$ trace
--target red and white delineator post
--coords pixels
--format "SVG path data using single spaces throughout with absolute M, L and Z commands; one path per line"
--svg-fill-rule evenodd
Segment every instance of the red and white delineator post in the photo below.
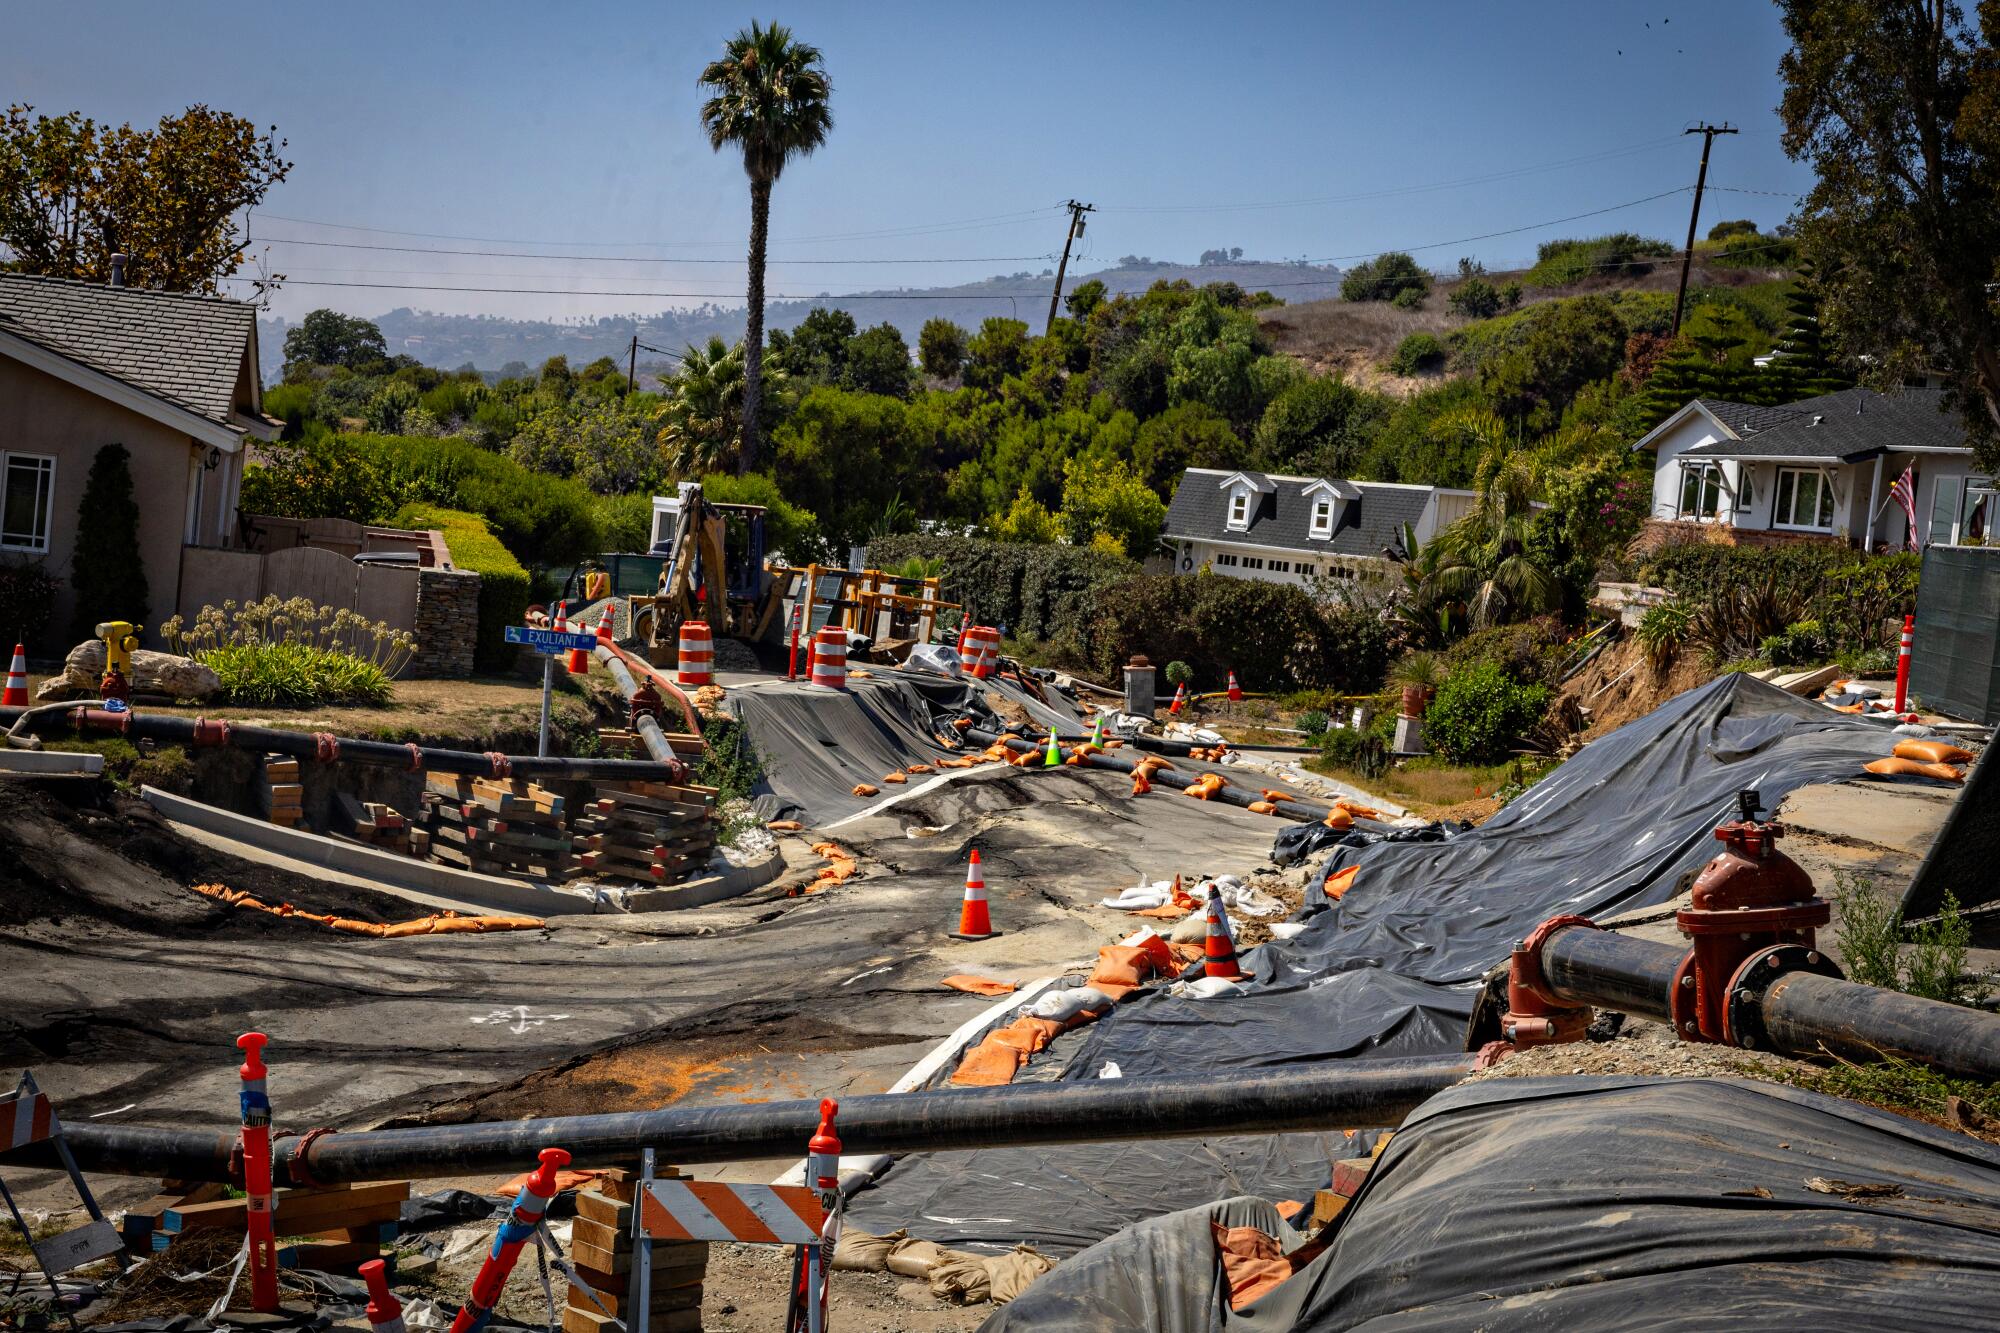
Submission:
M 798 1247 L 795 1260 L 792 1295 L 786 1323 L 787 1333 L 826 1333 L 831 1262 L 840 1232 L 842 1196 L 839 1175 L 842 1144 L 833 1127 L 838 1103 L 830 1098 L 820 1101 L 821 1121 L 809 1143 L 805 1179 L 825 1212 L 817 1244 Z
M 570 1152 L 557 1148 L 544 1148 L 538 1153 L 539 1165 L 523 1185 L 507 1221 L 498 1229 L 494 1244 L 474 1280 L 467 1299 L 450 1326 L 450 1333 L 479 1333 L 492 1318 L 494 1308 L 524 1244 L 533 1237 L 553 1196 L 558 1192 L 557 1172 L 570 1162 Z
M 1896 673 L 1894 711 L 1899 714 L 1904 713 L 1906 709 L 1913 640 L 1914 616 L 1906 614 L 1901 634 Z
M 246 1196 L 246 1215 L 252 1306 L 257 1313 L 278 1312 L 277 1261 L 273 1219 L 271 1137 L 272 1112 L 267 1089 L 267 1070 L 261 1052 L 269 1040 L 265 1033 L 251 1032 L 239 1037 L 236 1044 L 246 1055 L 239 1069 L 243 1186 Z
M 364 1262 L 358 1266 L 358 1273 L 366 1285 L 369 1297 L 365 1310 L 366 1317 L 375 1333 L 407 1333 L 401 1304 L 391 1291 L 387 1282 L 384 1261 L 377 1259 Z

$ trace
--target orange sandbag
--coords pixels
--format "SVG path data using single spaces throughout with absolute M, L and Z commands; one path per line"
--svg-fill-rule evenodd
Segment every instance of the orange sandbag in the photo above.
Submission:
M 1889 757 L 1872 761 L 1864 765 L 1866 771 L 1881 775 L 1902 775 L 1923 776 L 1946 782 L 1962 782 L 1964 775 L 1962 771 L 1947 764 L 1939 763 L 1927 763 L 1901 757 Z
M 1017 989 L 1016 984 L 988 978 L 961 974 L 956 974 L 942 979 L 941 985 L 947 988 L 975 995 L 996 996 L 1012 993 Z
M 962 717 L 952 721 L 951 725 L 956 729 L 960 731 L 968 730 L 972 724 L 971 719 Z
M 1383 813 L 1373 808 L 1343 799 L 1334 801 L 1334 807 L 1343 810 L 1354 818 L 1365 819 L 1381 822 L 1387 822 Z
M 1865 703 L 1856 703 L 1849 705 L 1838 705 L 1832 706 L 1834 711 L 1850 714 L 1860 714 L 1866 711 Z
M 836 842 L 830 841 L 824 841 L 812 844 L 812 851 L 817 855 L 830 859 L 852 859 L 850 854 Z
M 1923 762 L 1936 763 L 1965 764 L 1972 761 L 1976 756 L 1970 751 L 1942 740 L 1906 738 L 1898 741 L 1893 750 L 1894 756 Z
M 1057 1021 L 1029 1016 L 1024 1016 L 989 1035 L 987 1039 L 1014 1048 L 1026 1056 L 1030 1056 L 1046 1048 L 1050 1041 L 1063 1030 L 1063 1024 Z
M 1275 803 L 1265 800 L 1250 802 L 1247 808 L 1251 812 L 1261 814 L 1275 814 L 1277 810 Z
M 1209 753 L 1207 749 L 1202 747 L 1190 747 L 1188 758 L 1199 760 L 1205 760 L 1209 758 Z
M 1098 962 L 1089 980 L 1089 984 L 1103 983 L 1111 986 L 1134 987 L 1142 984 L 1156 969 L 1154 956 L 1145 948 L 1139 946 L 1111 945 L 1101 947 L 1098 952 Z
M 1020 1050 L 997 1042 L 990 1036 L 965 1055 L 949 1082 L 957 1086 L 1001 1086 L 1010 1083 L 1026 1056 Z
M 1143 767 L 1134 770 L 1133 774 L 1132 795 L 1135 796 L 1150 793 L 1152 787 L 1148 777 L 1148 770 Z
M 817 876 L 819 880 L 841 883 L 859 871 L 856 863 L 850 860 L 837 860 L 828 866 L 821 869 Z
M 1358 872 L 1359 866 L 1350 866 L 1328 877 L 1324 889 L 1325 894 L 1330 900 L 1338 901 L 1352 886 Z
M 1260 794 L 1265 801 L 1271 802 L 1290 801 L 1296 799 L 1290 794 L 1281 790 L 1271 789 L 1263 789 Z
M 1158 769 L 1174 769 L 1175 765 L 1167 759 L 1157 755 L 1148 755 L 1137 762 L 1145 766 Z
M 879 794 L 879 788 L 863 783 L 855 785 L 852 789 L 851 794 L 857 797 L 871 797 Z
M 933 770 L 931 765 L 920 763 L 912 763 L 907 765 L 905 771 L 911 774 L 930 774 Z
M 1107 739 L 1104 743 L 1103 747 L 1107 750 L 1116 750 L 1124 747 L 1125 743 L 1122 739 Z
M 905 773 L 899 770 L 885 775 L 881 780 L 884 784 L 898 785 L 906 783 L 907 779 Z
M 768 822 L 765 827 L 770 830 L 777 831 L 801 831 L 804 826 L 799 820 L 781 819 Z
M 1345 810 L 1336 804 L 1329 811 L 1323 823 L 1327 827 L 1337 830 L 1351 828 L 1353 824 L 1353 817 Z
M 1275 1239 L 1254 1227 L 1227 1228 L 1211 1221 L 1212 1233 L 1229 1288 L 1231 1310 L 1240 1310 L 1292 1277 L 1292 1266 Z

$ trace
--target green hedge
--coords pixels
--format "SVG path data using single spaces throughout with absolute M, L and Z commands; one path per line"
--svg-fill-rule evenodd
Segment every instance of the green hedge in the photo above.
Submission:
M 1703 542 L 1674 545 L 1655 554 L 1642 567 L 1640 576 L 1698 605 L 1753 592 L 1772 603 L 1783 624 L 1810 620 L 1819 622 L 1825 643 L 1836 653 L 1893 647 L 1902 615 L 1914 612 L 1922 558 L 1916 553 L 1869 555 L 1832 543 L 1795 543 L 1772 547 L 1738 547 Z
M 480 574 L 479 625 L 474 651 L 474 668 L 489 671 L 505 670 L 512 664 L 517 650 L 503 642 L 506 626 L 523 624 L 529 600 L 529 574 L 492 532 L 483 518 L 477 514 L 412 503 L 399 510 L 392 521 L 398 526 L 420 529 L 439 529 L 444 533 L 455 566 Z
M 1208 575 L 1138 575 L 1100 589 L 1088 643 L 1091 666 L 1104 678 L 1114 680 L 1130 656 L 1141 652 L 1156 664 L 1183 659 L 1194 667 L 1196 691 L 1221 690 L 1233 669 L 1245 691 L 1275 693 L 1304 688 L 1330 689 L 1346 693 L 1373 690 L 1381 683 L 1388 658 L 1388 631 L 1378 615 L 1358 610 L 1329 610 L 1319 605 L 1299 586 Z
M 942 590 L 947 599 L 965 604 L 977 624 L 1004 624 L 1011 636 L 1049 640 L 1079 654 L 1085 647 L 1101 588 L 1138 573 L 1139 564 L 1123 557 L 1081 548 L 905 534 L 876 538 L 869 544 L 870 563 L 888 569 L 915 557 L 942 561 Z

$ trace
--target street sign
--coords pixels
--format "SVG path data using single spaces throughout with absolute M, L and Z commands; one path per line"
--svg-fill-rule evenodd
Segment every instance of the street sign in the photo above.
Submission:
M 508 643 L 528 646 L 544 654 L 555 655 L 574 650 L 593 651 L 599 641 L 594 633 L 576 633 L 520 626 L 506 626 L 503 639 Z

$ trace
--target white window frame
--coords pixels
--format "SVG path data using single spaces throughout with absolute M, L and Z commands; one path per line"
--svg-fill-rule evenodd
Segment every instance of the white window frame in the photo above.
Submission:
M 1230 530 L 1238 531 L 1247 530 L 1249 525 L 1250 505 L 1250 492 L 1247 487 L 1239 486 L 1230 490 L 1227 526 Z
M 1331 536 L 1333 521 L 1333 499 L 1329 496 L 1322 494 L 1314 496 L 1310 533 L 1313 539 L 1324 539 Z
M 1963 479 L 1955 476 L 1941 476 L 1934 479 L 1932 500 L 1925 526 L 1925 545 L 1952 545 L 1958 543 L 1966 489 L 1961 483 Z M 1941 535 L 1938 530 L 1941 510 L 1945 529 Z
M 4 519 L 8 487 L 11 486 L 13 465 L 17 458 L 45 465 L 42 470 L 47 480 L 46 506 L 40 516 L 40 544 L 25 544 L 8 540 L 4 528 L 0 526 L 0 549 L 46 555 L 51 549 L 58 460 L 56 456 L 7 450 L 0 452 L 0 519 Z
M 1705 523 L 1716 523 L 1721 521 L 1724 490 L 1721 463 L 1707 460 L 1682 461 L 1680 466 L 1681 476 L 1675 500 L 1677 520 Z M 1707 514 L 1699 513 L 1699 507 L 1704 494 L 1710 483 L 1705 480 L 1696 480 L 1696 503 L 1694 512 L 1690 512 L 1686 504 L 1686 495 L 1690 477 L 1706 478 L 1713 474 L 1714 510 Z
M 1837 514 L 1838 498 L 1834 493 L 1832 476 L 1824 469 L 1780 466 L 1777 470 L 1772 493 L 1772 513 L 1771 528 L 1775 530 L 1820 533 L 1832 533 Z M 1799 493 L 1798 478 L 1812 478 L 1815 486 L 1816 504 L 1815 520 L 1818 508 L 1824 508 L 1828 516 L 1825 523 L 1798 523 L 1781 514 L 1780 505 L 1786 497 L 1786 482 L 1788 477 L 1792 479 L 1790 500 L 1792 513 L 1796 513 L 1796 501 Z
M 1966 541 L 1971 520 L 1981 504 L 1992 501 L 1983 517 L 1983 530 L 1978 539 L 1984 544 L 1993 545 L 2000 536 L 1995 530 L 2000 527 L 2000 486 L 1993 482 L 1982 483 L 1976 478 L 1968 477 L 1960 495 L 1957 524 L 1954 533 L 1954 544 Z

